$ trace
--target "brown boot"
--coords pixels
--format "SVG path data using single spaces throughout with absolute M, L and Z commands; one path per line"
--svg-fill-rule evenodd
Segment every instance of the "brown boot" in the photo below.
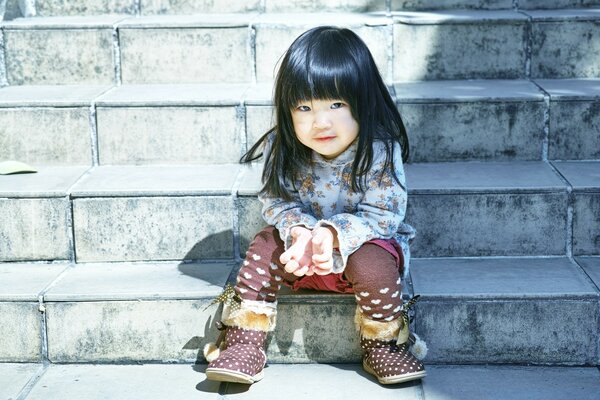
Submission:
M 208 380 L 251 384 L 263 379 L 263 372 L 267 359 L 265 351 L 265 344 L 268 332 L 274 329 L 275 313 L 274 308 L 253 307 L 252 311 L 242 304 L 241 308 L 231 312 L 226 305 L 223 313 L 225 325 L 220 329 L 225 329 L 224 341 L 222 345 L 208 344 L 204 349 L 204 354 L 209 364 L 205 372 Z M 253 310 L 260 310 L 259 314 Z
M 426 376 L 426 372 L 422 363 L 413 354 L 409 349 L 410 341 L 401 344 L 397 343 L 399 334 L 406 329 L 401 318 L 390 322 L 382 322 L 371 320 L 365 317 L 357 309 L 357 325 L 361 333 L 361 346 L 365 353 L 363 359 L 363 367 L 365 371 L 375 376 L 381 384 L 394 384 L 419 379 Z
M 212 360 L 205 371 L 207 379 L 216 381 L 233 382 L 251 384 L 260 380 L 263 378 L 263 369 L 266 363 L 266 355 L 264 349 L 267 332 L 263 332 L 254 330 L 248 330 L 236 327 L 228 327 L 225 338 L 225 349 L 221 351 L 217 358 Z

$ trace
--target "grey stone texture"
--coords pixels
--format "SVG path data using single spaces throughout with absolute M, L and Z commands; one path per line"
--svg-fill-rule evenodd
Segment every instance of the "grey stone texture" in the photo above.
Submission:
M 234 187 L 235 180 L 241 168 L 238 164 L 223 164 L 216 167 L 212 165 L 171 165 L 149 166 L 100 166 L 93 169 L 75 185 L 71 189 L 72 198 L 89 197 L 129 197 L 136 196 L 223 195 L 229 195 Z
M 177 197 L 86 198 L 73 200 L 75 247 L 78 262 L 125 261 L 170 260 L 212 258 L 227 258 L 233 256 L 232 209 L 232 202 L 228 197 L 214 196 L 183 196 Z
M 40 364 L 21 364 L 23 363 L 16 364 L 7 363 L 3 364 L 0 364 L 0 397 L 7 400 L 17 399 L 19 394 L 24 387 L 42 367 Z
M 50 198 L 62 198 L 66 196 L 71 188 L 90 167 L 84 166 L 74 166 L 70 167 L 62 166 L 47 166 L 32 164 L 39 171 L 35 173 L 30 173 L 6 175 L 1 176 L 0 183 L 0 198 L 31 198 L 35 199 Z
M 132 14 L 136 13 L 136 0 L 105 0 L 79 1 L 75 2 L 67 0 L 46 0 L 36 2 L 36 12 L 38 16 L 57 16 L 80 15 L 118 14 Z
M 574 79 L 539 80 L 535 81 L 550 95 L 550 111 L 549 158 L 561 160 L 577 160 L 596 159 L 600 158 L 600 112 L 600 80 Z
M 596 256 L 597 257 L 576 257 L 576 260 L 579 265 L 581 265 L 584 270 L 592 280 L 596 286 L 600 288 L 600 257 Z
M 447 79 L 517 79 L 525 76 L 526 49 L 526 17 L 514 11 L 454 11 L 436 11 L 423 14 L 405 13 L 395 12 L 393 56 L 394 81 L 446 80 Z
M 389 73 L 388 60 L 388 43 L 390 39 L 391 20 L 382 16 L 363 16 L 355 14 L 347 14 L 341 13 L 331 14 L 324 13 L 320 14 L 263 14 L 256 19 L 253 24 L 256 31 L 256 74 L 258 82 L 264 82 L 273 81 L 278 67 L 278 62 L 295 38 L 305 31 L 313 27 L 321 25 L 335 25 L 350 28 L 365 41 L 373 56 L 383 78 L 386 79 Z
M 239 197 L 236 202 L 236 209 L 238 213 L 238 217 L 240 229 L 240 256 L 244 256 L 246 251 L 253 239 L 255 235 L 267 225 L 261 216 L 262 205 L 258 199 L 254 197 Z
M 509 9 L 513 8 L 513 0 L 391 0 L 391 10 L 394 11 L 410 10 L 419 11 L 434 10 L 453 9 L 457 8 L 462 9 L 479 9 L 488 10 Z
M 598 60 L 600 56 L 600 13 L 596 10 L 573 10 L 566 13 L 562 10 L 544 11 L 530 11 L 526 13 L 533 16 L 532 35 L 531 75 L 534 78 L 598 78 L 600 74 L 600 64 Z
M 22 301 L 37 302 L 39 296 L 45 288 L 49 286 L 69 265 L 65 263 L 51 264 L 17 263 L 0 263 L 0 301 Z
M 246 124 L 247 146 L 248 150 L 255 143 L 257 142 L 259 138 L 275 125 L 275 119 L 274 108 L 270 106 L 246 106 Z
M 204 310 L 210 302 L 209 300 L 180 300 L 146 301 L 134 299 L 127 301 L 79 302 L 51 302 L 46 304 L 49 360 L 53 362 L 86 362 L 169 361 L 173 360 L 191 362 L 202 356 L 202 349 L 205 343 L 216 339 L 216 330 L 212 325 L 212 310 Z
M 312 0 L 304 2 L 285 1 L 275 0 L 266 0 L 265 5 L 265 11 L 274 13 L 287 12 L 313 12 L 318 9 L 321 12 L 356 12 L 379 11 L 386 11 L 386 0 Z
M 412 162 L 430 162 L 472 160 L 540 160 L 542 156 L 545 105 L 540 90 L 527 81 L 449 81 L 447 82 L 428 82 L 396 84 L 395 88 L 398 107 L 410 136 Z
M 422 381 L 424 397 L 428 400 L 440 400 L 455 399 L 468 400 L 491 399 L 538 400 L 559 400 L 567 398 L 594 399 L 600 388 L 600 374 L 597 369 L 593 368 L 509 366 L 429 366 L 427 378 Z
M 535 10 L 540 9 L 551 9 L 574 8 L 591 7 L 600 5 L 600 2 L 597 0 L 550 0 L 552 1 L 544 0 L 519 0 L 518 5 L 520 9 L 531 9 Z
M 119 17 L 98 17 L 98 19 L 67 20 L 59 18 L 55 19 L 49 18 L 45 19 L 21 20 L 7 24 L 4 29 L 7 77 L 10 85 L 55 84 L 108 84 L 114 82 L 113 41 L 111 24 L 117 22 Z
M 42 360 L 41 348 L 42 344 L 41 329 L 41 316 L 38 309 L 39 305 L 37 301 L 33 302 L 22 302 L 0 302 L 0 362 L 37 362 Z
M 278 365 L 274 364 L 269 366 L 265 371 L 265 377 L 261 384 L 253 385 L 249 390 L 247 385 L 237 384 L 224 384 L 225 399 L 242 398 L 252 400 L 275 398 L 282 397 L 274 394 L 285 393 L 286 399 L 299 400 L 308 398 L 337 400 L 350 399 L 377 399 L 385 400 L 392 399 L 415 400 L 423 398 L 419 381 L 387 386 L 380 385 L 373 377 L 362 370 L 362 366 L 355 364 L 342 364 Z
M 428 357 L 429 362 L 475 363 L 515 363 L 581 365 L 594 365 L 597 361 L 598 345 L 596 335 L 598 327 L 598 291 L 568 259 L 554 259 L 442 260 L 417 260 L 411 268 L 415 293 L 423 295 L 417 307 L 416 332 L 428 339 L 429 350 Z
M 89 108 L 63 108 L 37 107 L 35 108 L 0 108 L 0 159 L 9 160 L 17 160 L 31 164 L 60 165 L 92 165 L 91 136 L 91 129 L 89 123 Z
M 237 161 L 242 154 L 240 127 L 237 120 L 235 107 L 99 107 L 97 112 L 99 157 L 101 164 L 139 164 L 229 163 Z
M 573 253 L 576 255 L 596 255 L 600 254 L 600 162 L 555 162 L 553 163 L 561 174 L 569 181 L 573 188 L 574 203 L 573 208 Z
M 89 400 L 118 399 L 129 400 L 143 398 L 149 400 L 154 400 L 170 398 L 176 399 L 193 398 L 200 398 L 208 400 L 217 400 L 223 397 L 218 394 L 219 383 L 204 380 L 204 366 L 182 365 L 50 365 L 47 370 L 28 396 L 26 400 L 51 400 L 84 398 Z
M 183 25 L 163 26 L 153 23 L 151 19 L 140 18 L 119 27 L 122 77 L 123 83 L 160 83 L 249 82 L 251 78 L 251 67 L 252 63 L 247 24 L 233 23 L 228 26 L 217 27 L 205 20 Z
M 71 255 L 70 236 L 70 204 L 66 198 L 37 198 L 27 199 L 5 198 L 0 200 L 0 257 L 0 261 L 51 260 L 69 259 Z
M 165 14 L 172 14 L 187 15 L 201 13 L 243 13 L 260 11 L 261 7 L 261 0 L 247 0 L 243 1 L 233 0 L 205 0 L 201 1 L 187 0 L 140 0 L 141 13 L 144 15 Z

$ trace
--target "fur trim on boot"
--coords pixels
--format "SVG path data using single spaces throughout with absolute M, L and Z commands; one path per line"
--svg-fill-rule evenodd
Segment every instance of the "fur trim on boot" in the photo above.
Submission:
M 240 307 L 234 310 L 225 302 L 222 314 L 222 321 L 225 325 L 237 327 L 250 330 L 256 330 L 266 332 L 274 331 L 276 325 L 277 303 L 258 301 L 242 300 Z
M 361 336 L 367 339 L 382 340 L 387 341 L 396 339 L 403 324 L 401 318 L 388 322 L 382 322 L 373 320 L 368 318 L 362 313 L 358 307 L 357 307 L 355 315 L 355 321 L 356 329 L 360 332 Z

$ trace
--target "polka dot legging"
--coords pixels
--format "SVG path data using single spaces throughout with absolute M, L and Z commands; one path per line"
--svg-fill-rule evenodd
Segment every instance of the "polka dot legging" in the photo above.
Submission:
M 351 283 L 358 305 L 365 316 L 378 321 L 391 321 L 399 317 L 402 304 L 401 295 L 401 280 L 400 271 L 393 255 L 383 248 L 374 244 L 366 243 L 349 257 L 344 273 L 345 277 Z M 284 244 L 275 228 L 267 227 L 258 233 L 249 247 L 239 272 L 235 289 L 242 299 L 275 302 L 282 284 L 290 284 L 300 278 L 292 274 L 285 272 L 284 267 L 279 261 L 279 257 L 284 251 Z

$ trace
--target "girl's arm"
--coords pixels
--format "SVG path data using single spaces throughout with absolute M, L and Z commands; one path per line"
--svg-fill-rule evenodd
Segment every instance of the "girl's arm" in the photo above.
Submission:
M 341 213 L 320 221 L 315 225 L 315 229 L 321 227 L 329 227 L 335 230 L 339 246 L 339 250 L 341 257 L 334 260 L 333 272 L 343 272 L 349 256 L 366 242 L 373 239 L 388 239 L 394 236 L 404 219 L 406 209 L 407 197 L 404 172 L 401 157 L 400 146 L 396 147 L 394 153 L 394 163 L 395 171 L 400 183 L 396 182 L 390 169 L 384 169 L 385 153 L 382 143 L 378 145 L 371 172 L 367 175 L 367 188 L 362 199 L 354 213 Z

